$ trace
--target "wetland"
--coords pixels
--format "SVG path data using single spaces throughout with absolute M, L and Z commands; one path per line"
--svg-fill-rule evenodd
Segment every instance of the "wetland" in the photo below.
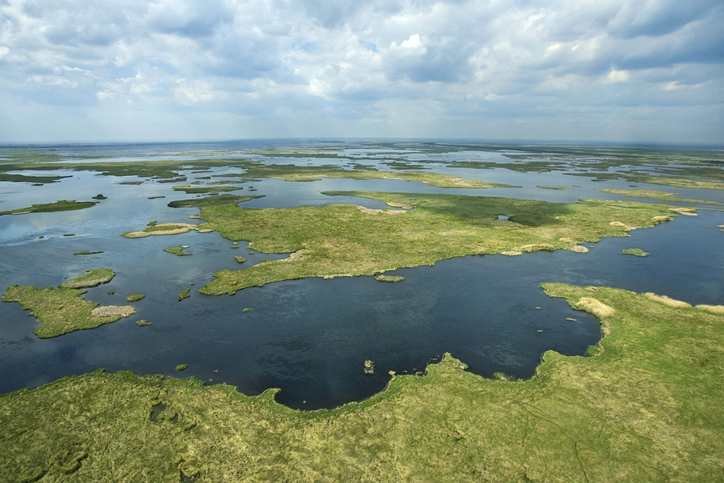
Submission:
M 627 469 L 629 480 L 706 480 L 716 474 L 723 418 L 718 410 L 704 411 L 724 390 L 715 376 L 723 364 L 719 332 L 724 302 L 722 152 L 708 149 L 493 144 L 434 142 L 251 141 L 223 143 L 26 147 L 0 151 L 0 214 L 23 214 L 0 217 L 0 291 L 0 393 L 0 417 L 8 430 L 0 440 L 2 468 L 27 478 L 68 474 L 81 479 L 113 470 L 121 480 L 152 470 L 155 481 L 179 481 L 179 474 L 205 481 L 224 479 L 313 479 L 322 474 L 344 479 L 396 480 L 392 475 L 422 475 L 447 480 L 462 470 L 478 479 L 604 480 Z M 62 436 L 49 429 L 34 443 L 22 435 L 35 424 L 58 427 L 91 413 L 108 415 Z M 243 425 L 268 428 L 214 455 L 220 435 L 213 427 L 241 435 Z M 127 422 L 137 417 L 134 430 L 156 456 L 142 456 L 110 418 Z M 614 396 L 637 402 L 654 416 L 644 429 L 639 411 L 616 403 Z M 73 407 L 73 415 L 52 410 L 36 422 L 30 412 L 52 400 L 55 408 Z M 120 438 L 125 446 L 112 454 L 102 451 L 104 437 Z M 415 436 L 426 428 L 435 435 L 412 456 Z M 311 447 L 328 455 L 316 466 L 303 462 Z M 87 436 L 106 423 L 115 428 L 104 436 Z M 559 448 L 555 469 L 544 448 Z M 691 383 L 688 395 L 676 381 L 685 376 Z M 666 414 L 655 402 L 667 393 Z M 500 447 L 478 447 L 485 440 L 495 440 Z M 155 419 L 140 417 L 160 405 Z M 255 465 L 229 465 L 250 458 Z M 372 474 L 362 468 L 375 460 Z M 456 416 L 443 409 L 457 405 Z

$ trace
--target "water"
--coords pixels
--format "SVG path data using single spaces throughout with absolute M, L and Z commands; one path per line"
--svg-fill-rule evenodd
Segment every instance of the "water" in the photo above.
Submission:
M 331 407 L 365 398 L 383 389 L 389 379 L 388 371 L 415 373 L 448 352 L 469 364 L 471 371 L 488 377 L 497 371 L 523 378 L 532 376 L 544 350 L 555 350 L 568 355 L 580 355 L 600 338 L 599 323 L 593 316 L 572 310 L 564 300 L 546 297 L 538 285 L 544 282 L 613 286 L 639 292 L 650 291 L 695 303 L 724 304 L 724 253 L 720 252 L 724 212 L 702 211 L 698 217 L 680 217 L 651 229 L 633 231 L 630 238 L 609 238 L 590 246 L 590 253 L 542 252 L 515 257 L 473 256 L 438 262 L 435 266 L 403 269 L 394 272 L 407 278 L 403 283 L 380 283 L 369 277 L 294 280 L 243 290 L 232 296 L 207 297 L 196 292 L 219 270 L 244 268 L 268 259 L 284 258 L 284 254 L 251 253 L 243 241 L 238 249 L 217 233 L 195 233 L 128 240 L 118 234 L 144 228 L 147 222 L 201 222 L 187 218 L 199 210 L 167 208 L 169 201 L 193 197 L 151 180 L 137 187 L 118 184 L 136 177 L 117 178 L 72 171 L 72 178 L 41 187 L 0 182 L 0 205 L 3 210 L 63 199 L 85 200 L 101 192 L 109 198 L 92 208 L 78 211 L 0 217 L 0 291 L 11 284 L 52 286 L 89 268 L 108 267 L 119 273 L 111 283 L 90 289 L 85 298 L 104 304 L 124 304 L 123 296 L 145 292 L 135 316 L 96 328 L 43 340 L 32 334 L 38 323 L 15 303 L 0 304 L 0 393 L 43 384 L 67 375 L 85 373 L 99 368 L 186 377 L 191 375 L 208 382 L 234 384 L 245 394 L 257 394 L 271 387 L 282 388 L 276 400 L 295 408 Z M 321 195 L 326 190 L 370 190 L 505 196 L 553 201 L 573 201 L 580 197 L 626 199 L 594 191 L 603 187 L 626 188 L 628 183 L 613 181 L 598 183 L 560 173 L 515 173 L 505 170 L 477 170 L 449 168 L 428 164 L 437 172 L 520 185 L 520 189 L 452 190 L 396 180 L 322 180 L 305 184 L 270 180 L 250 182 L 264 197 L 242 204 L 254 208 L 351 203 L 377 208 L 385 206 L 376 200 Z M 168 144 L 128 148 L 72 147 L 119 157 L 170 152 Z M 722 201 L 722 192 L 687 190 L 685 197 Z M 165 247 L 189 244 L 192 256 L 179 257 L 163 252 Z M 651 253 L 646 259 L 621 255 L 621 249 L 635 247 Z M 574 190 L 548 191 L 536 185 L 580 185 Z M 375 362 L 375 375 L 364 375 L 362 363 L 369 358 Z M 191 298 L 178 302 L 177 293 L 191 286 Z M 81 250 L 103 250 L 102 255 L 72 256 Z M 174 148 L 181 152 L 202 150 L 197 146 L 182 145 Z M 176 364 L 188 364 L 188 370 L 180 374 L 174 371 Z M 137 319 L 148 319 L 153 325 L 138 328 Z M 233 259 L 236 254 L 249 259 L 241 266 Z M 205 175 L 186 172 L 190 180 Z M 211 174 L 231 171 L 222 167 Z M 640 189 L 661 189 L 639 184 Z M 210 144 L 204 149 L 226 147 Z

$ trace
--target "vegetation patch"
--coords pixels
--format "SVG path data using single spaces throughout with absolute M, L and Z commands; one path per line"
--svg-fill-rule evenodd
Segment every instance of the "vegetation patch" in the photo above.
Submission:
M 70 177 L 72 176 L 31 176 L 16 174 L 9 174 L 4 172 L 0 172 L 0 181 L 11 182 L 20 182 L 38 184 L 42 185 L 43 184 L 53 183 L 58 181 L 61 179 Z
M 288 259 L 264 262 L 240 271 L 223 270 L 214 274 L 215 279 L 200 290 L 204 294 L 215 295 L 278 281 L 308 277 L 329 277 L 371 275 L 400 268 L 434 264 L 437 260 L 474 254 L 512 254 L 567 249 L 584 242 L 596 242 L 606 236 L 628 236 L 627 231 L 637 228 L 651 227 L 674 214 L 670 206 L 647 203 L 591 200 L 567 204 L 505 198 L 372 192 L 330 192 L 326 194 L 364 197 L 380 200 L 391 206 L 403 206 L 415 209 L 395 216 L 372 216 L 351 205 L 335 205 L 281 209 L 247 209 L 231 204 L 202 205 L 200 217 L 206 220 L 205 229 L 218 231 L 229 240 L 249 240 L 249 247 L 267 253 L 293 253 Z M 510 220 L 498 221 L 498 213 L 509 213 Z
M 199 226 L 199 225 L 184 223 L 165 223 L 163 224 L 157 224 L 140 231 L 136 231 L 126 232 L 121 235 L 126 238 L 143 238 L 148 236 L 163 235 L 172 235 L 186 233 L 193 230 L 197 231 L 201 233 L 211 231 L 206 229 L 203 225 Z
M 185 370 L 189 367 L 188 366 L 187 364 L 180 364 L 175 367 L 176 372 L 177 371 L 180 372 Z
M 76 252 L 72 254 L 75 256 L 80 256 L 97 254 L 104 253 L 103 251 L 82 251 L 80 252 Z
M 724 385 L 720 376 L 724 363 L 724 316 L 690 308 L 673 308 L 628 291 L 598 287 L 573 287 L 560 284 L 545 284 L 547 295 L 564 298 L 574 307 L 584 307 L 583 299 L 594 298 L 613 311 L 601 320 L 605 336 L 588 357 L 569 357 L 547 350 L 533 379 L 512 381 L 503 373 L 490 380 L 466 371 L 464 363 L 447 354 L 440 363 L 429 365 L 423 375 L 394 375 L 384 391 L 360 403 L 351 403 L 332 410 L 295 411 L 274 402 L 274 388 L 250 398 L 225 385 L 206 386 L 199 380 L 100 372 L 68 377 L 34 390 L 23 389 L 0 397 L 0 471 L 10 481 L 41 474 L 50 481 L 68 479 L 64 469 L 79 461 L 76 479 L 89 481 L 116 480 L 179 481 L 180 473 L 200 481 L 414 481 L 552 481 L 707 482 L 720 480 L 724 447 Z
M 94 328 L 104 324 L 111 323 L 135 313 L 135 307 L 119 307 L 115 306 L 101 307 L 97 303 L 86 300 L 83 296 L 84 291 L 71 288 L 56 288 L 50 287 L 39 289 L 33 286 L 22 286 L 12 285 L 6 289 L 2 298 L 2 302 L 17 302 L 42 324 L 33 332 L 40 338 L 50 338 L 55 337 L 78 330 Z
M 228 186 L 203 186 L 203 187 L 187 185 L 178 185 L 171 187 L 177 191 L 183 191 L 187 194 L 194 194 L 217 193 L 235 191 L 243 189 L 242 187 Z
M 724 203 L 702 200 L 679 198 L 680 194 L 653 190 L 635 190 L 612 189 L 601 189 L 600 192 L 615 194 L 628 197 L 645 198 L 663 201 L 681 202 L 699 204 L 724 205 Z
M 88 288 L 98 286 L 98 285 L 110 282 L 116 274 L 113 270 L 105 268 L 100 268 L 98 269 L 86 270 L 85 273 L 75 278 L 60 284 L 60 288 Z
M 247 259 L 245 257 L 241 256 L 235 256 L 234 259 L 239 263 L 244 263 Z
M 393 283 L 400 282 L 405 280 L 405 277 L 401 276 L 391 276 L 382 274 L 374 275 L 374 279 L 378 281 L 385 282 Z
M 141 326 L 149 326 L 153 324 L 145 319 L 138 319 L 140 320 L 136 321 L 136 325 Z
M 540 186 L 539 184 L 538 188 L 552 190 L 565 190 L 574 189 L 573 187 L 563 186 Z
M 145 294 L 132 294 L 126 297 L 126 299 L 127 302 L 133 302 L 141 300 L 144 298 L 145 298 Z
M 165 248 L 164 251 L 170 253 L 174 254 L 178 256 L 185 256 L 192 255 L 192 253 L 187 252 L 183 252 L 183 247 L 179 246 L 175 246 L 177 247 L 173 247 Z
M 649 253 L 642 250 L 638 248 L 628 248 L 630 249 L 625 249 L 621 251 L 621 254 L 637 256 L 638 257 L 645 257 L 649 255 Z
M 89 208 L 95 206 L 96 202 L 78 202 L 74 200 L 61 200 L 55 202 L 44 204 L 34 204 L 29 207 L 16 209 L 7 211 L 0 211 L 0 216 L 5 215 L 20 215 L 32 213 L 39 213 L 65 211 L 69 211 Z
M 187 288 L 178 294 L 179 300 L 179 302 L 185 299 L 190 297 L 190 288 Z

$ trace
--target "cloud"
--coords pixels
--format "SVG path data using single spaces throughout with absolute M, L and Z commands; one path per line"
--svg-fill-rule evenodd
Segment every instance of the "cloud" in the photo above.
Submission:
M 162 129 L 152 119 L 178 119 L 178 138 L 193 136 L 192 128 L 233 136 L 230 118 L 244 126 L 236 136 L 293 134 L 327 136 L 332 131 L 341 135 L 408 135 L 453 132 L 474 134 L 484 124 L 503 137 L 546 137 L 558 133 L 548 126 L 576 125 L 575 136 L 595 138 L 604 133 L 620 133 L 617 127 L 646 111 L 646 131 L 636 131 L 643 136 L 666 139 L 691 133 L 703 140 L 724 140 L 724 7 L 719 0 L 603 0 L 589 3 L 572 0 L 532 0 L 524 2 L 434 1 L 259 0 L 212 0 L 203 4 L 189 0 L 108 0 L 102 3 L 89 0 L 0 0 L 0 92 L 6 93 L 0 106 L 0 141 L 46 139 L 31 115 L 59 105 L 76 106 L 66 114 L 57 110 L 59 126 L 81 126 L 89 139 L 142 132 L 150 137 L 170 137 L 168 125 Z M 146 128 L 132 131 L 120 124 L 134 117 Z M 683 122 L 702 127 L 699 118 L 708 120 L 703 129 L 680 129 Z M 191 120 L 219 121 L 216 130 Z M 60 136 L 63 127 L 53 127 L 53 136 Z

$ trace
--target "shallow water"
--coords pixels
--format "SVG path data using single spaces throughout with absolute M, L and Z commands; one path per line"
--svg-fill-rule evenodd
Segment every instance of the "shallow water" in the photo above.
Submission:
M 564 300 L 547 298 L 538 285 L 544 282 L 613 286 L 641 292 L 651 291 L 695 303 L 724 304 L 724 255 L 721 251 L 723 212 L 702 211 L 698 217 L 677 217 L 674 221 L 631 233 L 632 237 L 604 239 L 585 254 L 557 251 L 518 256 L 474 256 L 442 261 L 433 266 L 396 270 L 407 279 L 401 283 L 380 283 L 370 277 L 295 280 L 246 289 L 233 296 L 206 297 L 197 292 L 218 270 L 246 268 L 266 258 L 282 258 L 287 255 L 251 254 L 242 241 L 238 250 L 217 233 L 162 236 L 128 240 L 118 234 L 144 228 L 148 222 L 201 222 L 187 219 L 199 209 L 173 209 L 166 206 L 172 200 L 193 197 L 151 180 L 135 187 L 117 184 L 135 177 L 118 178 L 74 171 L 71 178 L 42 187 L 0 182 L 0 202 L 3 210 L 63 199 L 86 200 L 100 192 L 109 197 L 91 208 L 77 211 L 0 217 L 0 291 L 11 284 L 52 286 L 89 268 L 108 267 L 119 273 L 111 283 L 88 290 L 87 299 L 106 304 L 125 304 L 123 298 L 130 293 L 145 293 L 147 298 L 135 303 L 138 314 L 111 324 L 42 341 L 32 334 L 38 323 L 16 304 L 0 303 L 0 393 L 40 385 L 67 375 L 88 372 L 100 368 L 177 376 L 175 365 L 189 364 L 182 376 L 237 385 L 242 392 L 253 395 L 273 386 L 282 389 L 276 400 L 297 408 L 331 407 L 367 397 L 382 389 L 389 379 L 388 371 L 416 372 L 448 351 L 468 364 L 473 372 L 487 376 L 498 372 L 530 378 L 546 349 L 577 356 L 601 337 L 597 319 L 571 309 Z M 561 173 L 516 173 L 505 170 L 455 169 L 428 164 L 435 172 L 524 186 L 516 189 L 458 190 L 396 180 L 327 180 L 293 183 L 269 179 L 244 184 L 243 195 L 251 184 L 265 197 L 243 203 L 244 207 L 259 208 L 350 203 L 383 209 L 380 201 L 349 197 L 331 197 L 320 194 L 327 190 L 372 190 L 516 197 L 557 202 L 587 197 L 627 199 L 598 192 L 598 188 L 627 188 L 629 183 L 618 181 L 595 182 Z M 114 145 L 112 155 L 142 156 L 173 151 L 168 145 L 136 145 L 123 151 Z M 723 201 L 723 193 L 710 190 L 683 190 L 639 184 L 640 189 L 686 192 L 683 197 Z M 163 252 L 163 247 L 189 245 L 192 256 L 179 257 Z M 651 253 L 645 258 L 621 255 L 619 251 L 633 246 Z M 543 190 L 536 185 L 580 185 L 580 189 L 561 191 Z M 363 362 L 368 359 L 375 361 L 375 375 L 363 375 Z M 191 298 L 178 302 L 177 293 L 191 286 Z M 102 255 L 72 256 L 81 250 L 103 250 Z M 174 146 L 180 152 L 201 151 L 201 146 Z M 153 325 L 139 328 L 135 321 L 144 318 Z M 244 255 L 249 260 L 240 266 L 233 256 Z M 97 155 L 111 148 L 92 147 Z M 190 174 L 189 181 L 209 174 Z M 221 168 L 211 174 L 237 171 Z

